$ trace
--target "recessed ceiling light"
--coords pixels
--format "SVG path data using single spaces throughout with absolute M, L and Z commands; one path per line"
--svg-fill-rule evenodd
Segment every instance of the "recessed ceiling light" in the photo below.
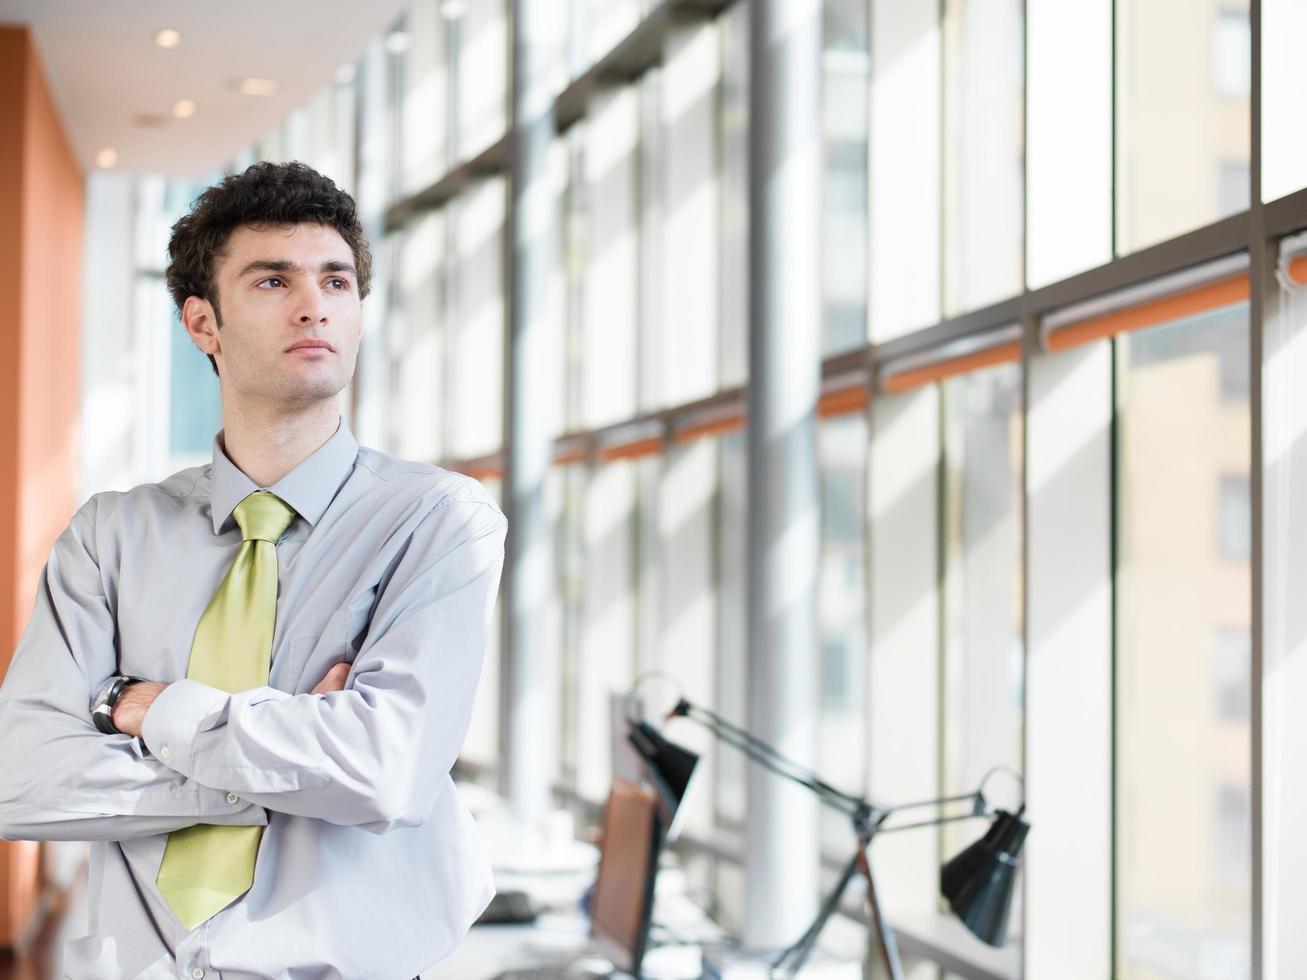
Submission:
M 180 31 L 170 28 L 166 28 L 158 31 L 155 36 L 155 43 L 159 48 L 170 49 L 177 48 L 181 41 L 182 36 Z
M 110 169 L 116 166 L 118 161 L 118 155 L 116 150 L 112 148 L 107 147 L 99 150 L 96 155 L 95 160 L 96 166 L 101 169 Z
M 457 20 L 462 18 L 466 14 L 468 7 L 466 0 L 444 0 L 440 7 L 440 12 L 442 17 L 447 20 Z
M 242 94 L 256 96 L 271 96 L 277 93 L 279 86 L 276 80 L 263 78 L 247 77 L 233 81 L 233 87 Z
M 335 75 L 335 80 L 338 85 L 348 85 L 352 83 L 356 76 L 356 66 L 352 63 L 348 63 L 339 67 Z
M 183 99 L 177 101 L 174 105 L 172 111 L 173 116 L 179 119 L 189 119 L 195 114 L 196 108 L 196 104 L 194 100 L 188 99 Z
M 401 54 L 409 48 L 411 40 L 410 36 L 406 31 L 400 30 L 396 30 L 387 35 L 385 42 L 385 47 L 387 51 L 393 54 Z

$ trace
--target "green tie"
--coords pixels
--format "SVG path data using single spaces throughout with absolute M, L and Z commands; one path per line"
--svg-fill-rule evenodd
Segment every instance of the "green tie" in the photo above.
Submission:
M 192 644 L 187 677 L 232 693 L 248 690 L 268 683 L 278 584 L 276 543 L 295 517 L 295 511 L 274 494 L 260 491 L 251 493 L 233 509 L 244 539 L 221 585 L 200 618 Z M 169 834 L 156 882 L 161 893 L 181 921 L 192 930 L 250 889 L 263 827 L 198 824 Z

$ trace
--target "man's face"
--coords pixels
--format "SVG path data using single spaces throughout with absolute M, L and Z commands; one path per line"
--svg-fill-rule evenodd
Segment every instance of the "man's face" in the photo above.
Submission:
M 313 222 L 284 226 L 236 228 L 213 275 L 222 329 L 213 330 L 210 345 L 222 379 L 224 395 L 295 406 L 334 397 L 347 385 L 354 372 L 362 329 L 362 316 L 355 264 L 350 248 L 334 228 Z M 214 315 L 212 305 L 192 297 L 198 311 Z M 309 341 L 320 346 L 302 346 Z

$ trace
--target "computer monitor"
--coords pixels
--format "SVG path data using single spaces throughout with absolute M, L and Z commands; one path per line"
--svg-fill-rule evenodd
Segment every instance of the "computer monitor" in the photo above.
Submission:
M 591 908 L 591 935 L 600 953 L 618 969 L 633 976 L 638 976 L 649 932 L 662 835 L 657 798 L 653 792 L 621 779 L 615 779 L 604 811 L 599 868 Z

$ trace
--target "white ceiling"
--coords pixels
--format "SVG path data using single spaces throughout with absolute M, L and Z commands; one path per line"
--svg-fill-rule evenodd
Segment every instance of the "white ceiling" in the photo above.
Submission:
M 404 0 L 220 0 L 0 0 L 0 25 L 30 25 L 57 106 L 80 163 L 89 172 L 101 147 L 113 147 L 119 154 L 118 170 L 198 177 L 219 168 L 263 136 L 332 79 L 341 66 L 356 60 L 368 43 L 388 28 L 404 7 Z M 280 83 L 277 95 L 269 97 L 243 95 L 231 89 L 231 80 L 243 77 L 269 78 Z M 157 30 L 170 27 L 182 31 L 181 46 L 168 51 L 153 43 Z M 171 116 L 175 101 L 192 98 L 198 106 L 193 117 L 183 120 Z M 143 127 L 132 120 L 140 114 L 160 115 L 166 120 L 160 128 Z

